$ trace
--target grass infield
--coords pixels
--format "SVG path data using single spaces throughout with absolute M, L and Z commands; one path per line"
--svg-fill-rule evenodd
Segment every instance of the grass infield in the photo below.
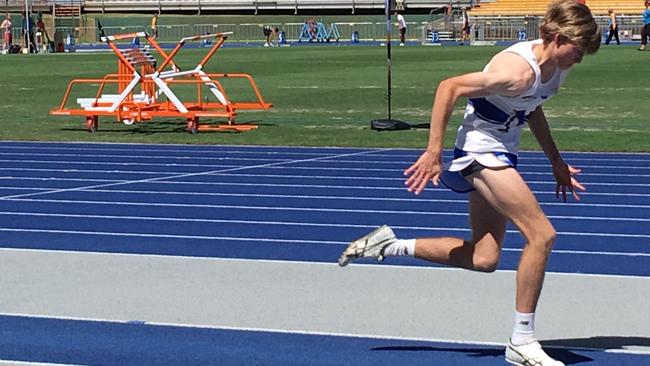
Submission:
M 237 121 L 259 124 L 260 129 L 242 133 L 202 132 L 194 136 L 185 132 L 185 122 L 180 119 L 158 119 L 151 122 L 127 126 L 109 118 L 101 118 L 97 133 L 86 132 L 81 117 L 52 117 L 47 112 L 58 105 L 70 80 L 76 78 L 98 78 L 117 71 L 117 58 L 112 53 L 23 55 L 0 55 L 2 82 L 0 108 L 3 116 L 0 140 L 46 140 L 98 142 L 170 143 L 383 147 L 425 147 L 427 140 L 427 129 L 419 129 L 391 132 L 377 132 L 370 129 L 370 120 L 386 117 L 386 50 L 378 46 L 333 46 L 298 46 L 275 48 L 249 47 L 220 49 L 207 66 L 207 72 L 245 72 L 253 75 L 264 97 L 276 106 L 271 110 L 263 112 L 241 112 Z M 587 57 L 573 69 L 560 93 L 543 106 L 560 150 L 591 151 L 650 151 L 650 140 L 647 71 L 650 53 L 637 51 L 635 46 L 603 46 L 598 54 Z M 393 80 L 392 117 L 414 124 L 428 123 L 435 89 L 440 80 L 458 74 L 481 69 L 499 47 L 394 47 L 392 60 Z M 174 59 L 185 69 L 193 68 L 207 50 L 185 49 Z M 446 135 L 446 148 L 451 146 L 464 109 L 464 99 L 456 107 Z M 251 94 L 244 85 L 233 82 L 224 84 L 233 99 L 249 98 Z M 538 146 L 527 130 L 522 137 L 522 149 L 537 150 Z M 95 88 L 80 89 L 72 98 L 94 96 Z

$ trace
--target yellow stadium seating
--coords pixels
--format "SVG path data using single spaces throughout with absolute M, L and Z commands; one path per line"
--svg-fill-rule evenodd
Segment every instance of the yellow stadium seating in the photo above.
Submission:
M 527 16 L 544 15 L 550 0 L 495 0 L 488 2 L 480 2 L 478 7 L 472 9 L 469 15 L 476 16 Z M 586 0 L 586 3 L 595 15 L 606 15 L 609 8 L 613 8 L 618 15 L 640 15 L 645 8 L 643 0 Z

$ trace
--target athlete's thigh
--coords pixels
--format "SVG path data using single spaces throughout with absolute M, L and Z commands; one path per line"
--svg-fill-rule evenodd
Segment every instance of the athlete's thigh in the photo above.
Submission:
M 549 223 L 533 193 L 518 172 L 512 167 L 498 169 L 488 168 L 482 170 L 474 175 L 470 178 L 472 183 L 477 190 L 490 204 L 504 216 L 515 224 L 522 232 L 526 236 L 537 229 L 548 228 Z
M 505 234 L 508 219 L 477 191 L 474 191 L 469 194 L 469 203 L 470 223 L 472 231 L 472 241 L 475 243 L 486 239 L 486 236 L 490 236 L 499 250 L 501 249 Z

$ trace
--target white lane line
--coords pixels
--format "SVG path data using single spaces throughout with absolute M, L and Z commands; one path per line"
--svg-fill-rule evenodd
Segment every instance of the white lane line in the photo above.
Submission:
M 118 144 L 110 143 L 95 143 L 89 144 L 81 142 L 78 147 L 64 146 L 36 146 L 36 144 L 29 146 L 14 146 L 0 145 L 0 149 L 17 150 L 27 151 L 28 155 L 36 150 L 57 151 L 71 152 L 69 151 L 82 151 L 81 156 L 89 156 L 88 151 L 97 152 L 108 152 L 125 153 L 121 156 L 133 156 L 133 152 L 142 153 L 147 153 L 164 154 L 155 156 L 165 156 L 166 153 L 175 153 L 171 156 L 183 155 L 202 154 L 210 154 L 212 155 L 222 153 L 229 154 L 233 153 L 246 154 L 255 154 L 309 156 L 320 155 L 325 156 L 335 154 L 340 154 L 343 150 L 355 152 L 365 151 L 374 152 L 382 151 L 384 149 L 352 148 L 330 147 L 288 147 L 252 145 L 244 147 L 240 145 L 218 145 L 211 148 L 206 148 L 199 145 L 181 145 L 175 144 L 163 145 L 134 143 L 132 144 L 124 143 L 125 147 L 114 147 Z M 178 147 L 178 149 L 171 149 L 166 147 Z M 165 147 L 161 149 L 157 149 L 154 147 Z M 49 142 L 41 142 L 46 144 Z
M 356 213 L 373 214 L 419 215 L 426 216 L 453 216 L 468 217 L 467 212 L 450 212 L 446 211 L 436 212 L 427 211 L 371 210 L 346 209 L 279 206 L 254 206 L 232 205 L 209 205 L 210 208 L 270 211 L 289 211 L 318 212 Z M 133 218 L 147 220 L 200 221 L 204 220 L 209 222 L 212 220 L 193 217 L 184 218 L 180 217 L 150 216 L 126 216 L 122 215 L 116 216 L 81 214 L 61 214 L 42 212 L 12 211 L 0 211 L 0 215 L 56 216 L 77 217 L 103 217 L 120 219 L 127 218 Z M 579 216 L 547 215 L 548 218 L 560 220 L 608 221 L 637 222 L 650 222 L 650 219 L 643 218 L 594 216 Z M 142 206 L 195 207 L 195 205 L 148 203 L 119 203 L 107 201 L 85 201 L 86 204 L 117 205 Z M 39 201 L 62 202 L 54 200 L 29 200 L 32 201 Z M 78 201 L 64 202 L 67 203 L 83 203 Z M 204 208 L 207 205 L 197 205 Z
M 333 151 L 350 150 L 359 150 L 358 148 L 342 147 L 324 147 L 270 146 L 253 145 L 245 147 L 238 145 L 220 145 L 215 148 L 207 148 L 199 146 L 188 147 L 187 145 L 175 144 L 155 144 L 123 143 L 119 144 L 98 142 L 89 144 L 85 142 L 70 142 L 62 145 L 58 142 L 48 142 L 44 141 L 25 145 L 0 145 L 0 149 L 17 150 L 26 150 L 28 154 L 32 154 L 35 150 L 70 151 L 91 151 L 124 152 L 128 155 L 132 154 L 135 147 L 138 152 L 194 154 L 199 153 L 213 154 L 218 153 L 249 154 L 283 154 L 301 156 L 319 154 L 329 154 Z M 650 153 L 640 152 L 584 152 L 570 151 L 562 154 L 570 160 L 575 159 L 601 161 L 618 161 L 618 158 L 606 158 L 614 154 L 624 156 L 626 161 L 631 161 L 629 157 L 640 157 L 639 162 L 647 162 L 650 157 Z M 417 158 L 423 149 L 417 148 L 400 148 L 389 154 L 382 154 L 382 149 L 374 148 L 372 152 L 374 156 L 400 157 Z M 523 150 L 520 154 L 520 159 L 533 159 L 548 160 L 541 151 Z M 445 149 L 446 154 L 451 154 L 451 150 Z M 82 156 L 89 156 L 85 152 Z M 126 147 L 116 147 L 122 145 Z M 155 147 L 165 147 L 159 149 Z
M 138 320 L 136 324 L 143 325 L 166 327 L 173 327 L 193 329 L 204 329 L 253 332 L 263 332 L 281 334 L 297 334 L 311 336 L 341 337 L 386 340 L 438 343 L 444 343 L 458 345 L 474 345 L 494 347 L 504 347 L 506 343 L 466 340 L 457 340 L 438 338 L 404 337 L 367 334 L 313 331 L 301 329 L 275 328 L 249 327 L 242 327 L 211 325 L 202 325 L 182 323 L 167 322 L 143 321 Z M 60 316 L 32 313 L 8 313 L 0 313 L 0 316 L 58 320 L 65 321 L 74 321 L 100 323 L 121 324 L 133 324 L 134 320 L 125 320 L 102 318 Z M 547 348 L 574 350 L 579 350 L 599 352 L 613 352 L 623 354 L 638 354 L 643 355 L 650 354 L 650 351 L 640 350 L 630 350 L 622 348 L 607 349 L 597 348 L 562 346 L 552 346 Z
M 299 156 L 312 156 L 316 155 L 327 156 L 331 154 L 301 153 L 288 153 L 228 151 L 209 152 L 210 155 L 218 154 L 220 156 L 201 156 L 192 152 L 192 156 L 182 155 L 165 155 L 137 156 L 138 161 L 149 159 L 161 160 L 170 162 L 177 161 L 201 161 L 224 160 L 261 160 L 272 159 L 268 157 L 253 157 L 247 158 L 236 155 Z M 637 166 L 629 164 L 634 163 L 648 164 L 650 159 L 631 159 L 627 158 L 623 159 L 613 158 L 574 158 L 568 160 L 575 163 L 574 161 L 603 163 L 604 162 L 612 162 L 612 165 L 590 165 L 578 163 L 580 168 L 597 168 L 595 167 L 627 169 L 628 168 L 650 168 L 645 166 Z M 396 155 L 371 153 L 368 160 L 333 160 L 330 162 L 357 163 L 398 164 L 408 165 L 414 162 L 420 153 L 418 152 L 411 155 Z M 101 154 L 97 155 L 77 154 L 64 154 L 4 153 L 0 152 L 0 156 L 5 155 L 23 155 L 29 157 L 39 156 L 68 157 L 76 158 L 72 162 L 88 162 L 80 159 L 90 158 L 105 158 L 128 159 L 125 161 L 133 161 L 134 157 L 127 155 L 109 155 Z M 520 161 L 524 162 L 520 166 L 531 166 L 550 167 L 547 157 L 520 157 Z M 452 158 L 451 152 L 445 152 L 442 159 L 449 160 Z M 49 160 L 37 160 L 44 163 L 51 161 Z M 621 160 L 630 165 L 621 165 Z M 286 159 L 290 158 L 277 158 L 277 160 Z M 7 159 L 5 160 L 16 161 L 16 159 Z M 388 160 L 397 157 L 401 159 Z M 178 152 L 186 154 L 189 152 Z
M 293 162 L 293 160 L 287 159 L 265 159 L 243 158 L 213 158 L 217 161 L 213 164 L 206 164 L 170 162 L 144 162 L 139 157 L 136 161 L 113 162 L 107 161 L 87 161 L 71 160 L 67 161 L 63 160 L 20 160 L 16 159 L 12 160 L 0 160 L 0 163 L 40 164 L 65 165 L 88 165 L 95 166 L 99 165 L 120 166 L 151 166 L 174 167 L 203 167 L 207 168 L 225 166 L 218 163 L 223 163 L 241 161 L 267 161 L 272 163 L 279 162 Z M 362 162 L 357 163 L 362 164 Z
M 17 216 L 55 217 L 78 218 L 124 219 L 133 220 L 141 220 L 191 222 L 221 223 L 226 222 L 249 223 L 259 223 L 260 221 L 209 219 L 194 217 L 145 216 L 123 215 L 107 215 L 63 213 L 34 212 L 20 211 L 0 211 L 0 215 Z M 437 212 L 415 211 L 381 210 L 367 210 L 312 208 L 301 208 L 269 206 L 249 206 L 221 205 L 221 208 L 230 209 L 287 211 L 319 212 L 328 213 L 332 212 L 339 213 L 391 214 L 396 214 L 401 215 L 410 214 L 428 216 L 452 216 L 467 217 L 468 213 L 456 212 Z M 553 219 L 591 221 L 610 221 L 633 222 L 650 222 L 648 218 L 601 217 L 600 217 L 550 215 L 546 217 Z M 287 223 L 305 226 L 325 226 L 338 225 L 335 223 L 324 223 L 298 222 L 296 223 Z M 271 221 L 262 221 L 265 223 L 275 223 L 282 224 L 287 222 Z M 232 216 L 231 212 L 225 215 Z M 360 227 L 367 227 L 364 224 Z
M 129 160 L 119 162 L 113 161 L 101 161 L 91 160 L 85 161 L 76 159 L 68 160 L 46 160 L 24 159 L 0 159 L 0 163 L 27 164 L 78 165 L 90 165 L 141 166 L 164 166 L 187 167 L 208 167 L 220 166 L 213 164 L 202 164 L 182 162 L 174 162 L 174 160 L 195 160 L 191 158 L 168 157 L 165 162 L 146 162 L 145 159 L 155 159 L 160 160 L 160 157 L 137 157 L 137 159 L 131 157 L 120 156 Z M 333 164 L 357 164 L 366 166 L 371 165 L 402 165 L 406 168 L 413 161 L 357 160 L 335 160 L 331 157 L 323 157 L 316 160 L 319 162 Z M 216 162 L 256 161 L 283 162 L 291 163 L 295 161 L 290 159 L 269 158 L 215 157 L 197 157 L 197 160 L 213 160 Z M 646 167 L 642 166 L 597 165 L 581 165 L 580 168 L 584 170 L 591 169 L 612 169 L 617 171 L 634 170 L 650 170 L 650 166 Z M 520 169 L 526 167 L 550 167 L 550 164 L 528 164 L 522 163 L 517 165 Z M 101 157 L 120 157 L 118 156 L 98 156 Z
M 203 240 L 223 240 L 249 242 L 280 243 L 303 244 L 347 245 L 348 242 L 314 240 L 292 239 L 259 238 L 239 237 L 213 236 L 187 235 L 160 234 L 150 233 L 129 233 L 113 232 L 91 231 L 69 230 L 31 229 L 0 228 L 0 232 L 18 232 L 22 233 L 26 232 L 35 233 L 60 234 L 89 235 L 121 237 L 160 238 Z M 571 254 L 612 256 L 635 257 L 650 257 L 650 253 L 630 252 L 614 252 L 592 251 L 570 250 L 559 250 L 553 250 L 553 253 L 560 254 Z M 626 235 L 589 235 L 581 233 L 568 233 L 568 235 L 591 236 L 604 236 L 621 237 Z M 425 228 L 432 231 L 440 230 L 457 231 L 469 231 L 466 229 L 449 229 Z M 519 248 L 503 248 L 503 251 L 518 252 L 523 250 Z M 518 233 L 513 231 L 509 231 L 509 233 Z M 650 237 L 650 234 L 642 237 Z
M 32 202 L 55 203 L 78 204 L 120 205 L 127 206 L 146 206 L 169 207 L 184 207 L 207 208 L 214 208 L 231 207 L 227 205 L 209 204 L 180 204 L 172 203 L 117 201 L 104 201 L 53 199 L 42 199 L 17 198 L 4 200 L 10 202 Z M 632 205 L 610 204 L 587 204 L 581 203 L 581 207 L 621 208 L 648 208 L 648 205 Z M 437 203 L 467 204 L 467 200 L 437 199 L 420 199 L 416 200 L 408 199 L 403 199 L 405 201 L 409 201 Z M 542 202 L 541 206 L 560 206 L 567 207 L 568 203 L 554 202 Z M 366 201 L 383 201 L 402 200 L 402 199 L 384 199 L 362 198 Z M 315 196 L 310 199 L 329 199 L 336 200 L 338 197 Z M 255 196 L 259 197 L 259 195 L 235 195 L 233 196 L 251 197 Z M 294 196 L 282 196 L 279 198 L 298 198 Z M 301 209 L 298 207 L 284 206 L 293 209 Z M 255 206 L 234 206 L 237 207 L 257 207 Z M 278 198 L 276 195 L 269 198 Z M 270 197 L 261 197 L 265 199 Z M 409 212 L 407 211 L 398 211 L 401 212 Z
M 321 188 L 340 188 L 363 189 L 392 190 L 405 190 L 404 186 L 395 187 L 373 186 L 341 185 L 291 184 L 276 184 L 236 182 L 186 181 L 154 181 L 147 183 L 166 185 L 218 185 L 231 186 L 235 185 L 240 186 L 279 186 L 298 187 Z M 312 180 L 330 179 L 335 180 L 353 180 L 356 184 L 358 181 L 370 179 L 366 177 L 348 176 L 333 176 L 295 175 L 250 174 L 234 174 L 211 174 L 211 176 L 234 177 L 268 178 L 289 179 Z M 112 179 L 86 178 L 54 178 L 49 176 L 37 177 L 26 177 L 0 176 L 0 180 L 25 181 L 87 182 L 128 182 L 128 180 Z M 588 187 L 595 186 L 607 186 L 642 187 L 647 188 L 650 186 L 646 183 L 624 183 L 602 182 L 587 182 Z M 555 181 L 540 181 L 528 180 L 527 184 L 545 184 L 554 185 Z M 405 178 L 378 178 L 390 181 L 396 180 L 403 181 Z M 16 188 L 8 186 L 4 188 Z
M 283 166 L 279 167 L 275 165 L 289 164 L 291 162 L 281 162 L 276 164 L 268 164 L 245 166 L 224 164 L 223 167 L 234 167 L 231 169 L 218 170 L 207 172 L 189 172 L 155 171 L 131 170 L 120 170 L 116 169 L 110 170 L 86 169 L 55 169 L 33 168 L 2 168 L 6 175 L 11 171 L 16 171 L 66 173 L 87 173 L 114 174 L 171 175 L 168 177 L 160 177 L 154 179 L 171 179 L 180 178 L 188 176 L 209 175 L 219 175 L 225 172 L 236 171 L 247 169 L 254 169 L 258 168 L 275 170 L 291 170 L 322 171 L 340 173 L 347 171 L 364 173 L 369 172 L 384 172 L 391 173 L 391 177 L 373 177 L 376 179 L 395 179 L 404 180 L 404 178 L 396 178 L 402 176 L 404 169 L 357 168 L 323 167 L 295 167 Z M 600 177 L 633 178 L 635 182 L 640 178 L 649 178 L 650 174 L 597 173 L 581 173 L 579 177 Z M 532 172 L 524 171 L 519 173 L 525 176 L 543 176 L 552 177 L 550 170 L 542 172 Z M 336 176 L 322 176 L 328 178 L 336 178 Z M 359 174 L 359 179 L 368 179 L 363 177 Z M 320 159 L 315 157 L 313 160 Z
M 167 179 L 174 179 L 187 177 L 191 176 L 208 175 L 212 173 L 221 173 L 233 171 L 238 171 L 248 169 L 270 167 L 283 164 L 289 164 L 323 159 L 323 157 L 318 157 L 316 158 L 304 159 L 285 162 L 285 161 L 252 166 L 239 167 L 214 171 L 187 173 L 180 174 L 176 173 L 171 173 L 171 176 L 152 178 L 124 182 L 110 183 L 81 187 L 61 189 L 58 189 L 47 192 L 39 192 L 17 195 L 0 197 L 0 200 L 12 198 L 18 198 L 38 195 L 82 190 L 120 185 L 134 183 L 139 183 Z M 338 155 L 341 156 L 362 155 L 368 153 L 368 150 L 354 153 Z
M 0 359 L 0 365 L 15 366 L 85 366 L 82 364 L 75 364 L 61 363 L 39 362 L 35 362 L 23 361 L 4 359 Z
M 253 183 L 212 183 L 212 185 L 218 185 L 232 187 L 246 186 L 247 187 L 263 187 L 288 188 L 292 191 L 296 191 L 300 188 L 311 189 L 324 189 L 365 190 L 392 191 L 402 192 L 406 191 L 406 187 L 385 187 L 363 186 L 347 186 L 325 185 L 293 184 L 275 184 Z M 201 195 L 220 195 L 225 193 L 211 192 L 179 191 L 163 190 L 165 191 L 153 190 L 137 190 L 133 189 L 125 190 L 79 189 L 79 191 L 87 192 L 120 193 L 164 194 Z M 650 192 L 646 193 L 630 193 L 608 192 L 579 192 L 582 197 L 595 196 L 603 196 L 608 197 L 612 196 L 629 197 L 641 197 L 646 198 L 650 196 Z M 28 187 L 6 186 L 0 186 L 0 189 L 10 190 L 25 191 L 31 190 L 36 191 L 45 191 L 59 189 L 56 187 Z M 540 195 L 555 195 L 555 193 L 550 191 L 541 191 L 533 190 L 533 193 Z M 192 185 L 204 185 L 198 182 Z M 556 184 L 548 182 L 550 186 Z
M 0 254 L 3 252 L 32 253 L 46 253 L 50 255 L 64 254 L 97 256 L 116 257 L 148 258 L 169 259 L 179 259 L 185 261 L 232 262 L 253 264 L 258 263 L 270 263 L 290 265 L 326 266 L 340 268 L 336 262 L 320 262 L 297 260 L 264 259 L 231 258 L 186 256 L 180 255 L 167 254 L 103 252 L 82 251 L 34 248 L 6 248 L 0 247 Z M 650 281 L 650 277 L 642 276 L 615 274 L 582 273 L 546 271 L 554 276 L 575 277 L 585 277 L 645 280 Z M 392 264 L 384 262 L 380 264 L 382 268 L 397 268 L 401 269 L 405 268 L 418 271 L 451 271 L 466 272 L 466 269 L 442 266 L 422 266 L 402 264 Z M 363 263 L 352 263 L 351 266 L 362 267 L 376 268 L 377 264 Z M 497 269 L 497 272 L 512 273 L 516 273 L 516 269 Z

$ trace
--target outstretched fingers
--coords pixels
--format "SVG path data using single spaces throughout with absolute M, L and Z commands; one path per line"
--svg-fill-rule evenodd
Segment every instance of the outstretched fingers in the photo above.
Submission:
M 405 182 L 408 191 L 413 192 L 417 195 L 423 191 L 430 180 L 436 186 L 439 184 L 441 165 L 440 159 L 425 151 L 416 162 L 404 171 L 404 175 L 408 177 Z
M 567 164 L 567 168 L 569 175 L 569 183 L 564 180 L 557 180 L 555 192 L 557 198 L 559 198 L 561 192 L 563 201 L 563 202 L 567 202 L 567 189 L 571 192 L 573 197 L 576 201 L 580 201 L 580 197 L 576 190 L 582 191 L 586 191 L 586 188 L 574 177 L 582 171 L 580 169 L 574 168 Z
M 405 183 L 409 192 L 413 192 L 418 196 L 425 188 L 429 181 L 430 181 L 437 186 L 439 182 L 439 172 L 435 173 L 432 171 L 428 171 L 418 170 L 408 177 Z M 404 175 L 408 175 L 406 171 Z

